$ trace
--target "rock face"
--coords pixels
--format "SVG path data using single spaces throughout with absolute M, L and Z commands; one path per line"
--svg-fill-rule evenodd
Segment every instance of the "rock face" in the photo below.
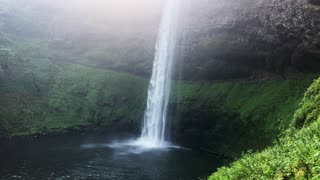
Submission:
M 318 0 L 247 0 L 243 1 L 229 0 L 201 0 L 197 1 L 193 1 L 189 4 L 189 8 L 183 16 L 188 18 L 184 25 L 184 37 L 181 39 L 184 44 L 183 54 L 182 58 L 184 62 L 183 74 L 183 78 L 192 79 L 220 79 L 259 76 L 272 73 L 276 73 L 280 74 L 288 72 L 316 72 L 320 71 L 320 8 Z
M 182 13 L 180 21 L 181 39 L 179 44 L 181 51 L 179 61 L 176 67 L 183 67 L 176 71 L 183 75 L 176 78 L 207 80 L 258 77 L 268 77 L 274 73 L 282 74 L 288 72 L 318 72 L 320 68 L 320 21 L 320 4 L 318 0 L 185 0 L 181 9 Z M 102 14 L 107 13 L 104 18 L 94 16 L 90 20 L 80 12 L 74 10 L 73 6 L 62 10 L 59 2 L 45 1 L 53 4 L 46 5 L 37 0 L 26 3 L 14 0 L 15 3 L 2 0 L 0 4 L 0 35 L 0 47 L 6 47 L 6 38 L 1 37 L 6 34 L 19 38 L 32 40 L 37 39 L 41 41 L 41 47 L 47 47 L 56 54 L 49 58 L 53 61 L 63 61 L 136 74 L 142 76 L 149 77 L 151 73 L 155 44 L 161 12 L 162 1 L 151 9 L 141 14 L 135 14 L 136 18 L 130 17 L 130 14 L 123 13 L 124 20 L 117 20 L 118 16 L 109 16 L 107 11 L 102 10 Z

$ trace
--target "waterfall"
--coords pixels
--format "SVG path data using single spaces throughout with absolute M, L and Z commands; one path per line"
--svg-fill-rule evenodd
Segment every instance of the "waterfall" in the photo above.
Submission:
M 158 38 L 156 45 L 156 50 L 154 59 L 153 70 L 150 82 L 148 93 L 147 106 L 144 117 L 144 122 L 142 131 L 141 136 L 136 142 L 142 146 L 151 147 L 163 147 L 166 143 L 165 139 L 167 111 L 171 85 L 172 67 L 175 54 L 176 39 L 177 33 L 177 27 L 179 0 L 167 0 L 163 15 L 162 20 L 159 31 Z

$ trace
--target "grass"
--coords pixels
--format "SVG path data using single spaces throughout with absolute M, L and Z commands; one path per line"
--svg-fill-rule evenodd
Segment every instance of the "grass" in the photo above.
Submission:
M 279 140 L 272 146 L 260 152 L 244 154 L 241 158 L 230 165 L 230 167 L 222 167 L 215 173 L 209 177 L 210 180 L 239 179 L 316 179 L 320 179 L 320 114 L 318 110 L 318 99 L 320 92 L 320 85 L 319 83 L 320 79 L 317 79 L 311 86 L 306 93 L 299 108 L 295 114 L 295 118 L 299 117 L 300 121 L 304 119 L 303 123 L 299 122 L 302 128 L 298 129 L 294 128 L 293 126 L 284 132 Z
M 317 79 L 309 88 L 307 92 L 304 97 L 303 101 L 301 103 L 299 108 L 296 112 L 294 118 L 294 125 L 299 128 L 304 127 L 302 126 L 307 126 L 311 123 L 316 120 L 320 113 L 320 79 Z

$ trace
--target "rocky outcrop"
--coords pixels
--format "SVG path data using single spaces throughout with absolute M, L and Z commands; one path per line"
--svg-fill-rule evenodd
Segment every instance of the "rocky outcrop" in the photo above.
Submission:
M 274 73 L 279 74 L 290 72 L 320 72 L 320 30 L 320 4 L 318 0 L 189 0 L 184 2 L 181 8 L 182 14 L 180 20 L 181 39 L 177 49 L 179 58 L 176 68 L 182 68 L 177 70 L 177 78 L 189 79 L 211 80 L 215 79 L 254 78 L 268 77 Z M 47 47 L 54 52 L 54 56 L 49 56 L 52 61 L 61 61 L 81 64 L 88 66 L 127 72 L 146 77 L 150 77 L 159 22 L 161 18 L 161 5 L 154 7 L 154 11 L 146 12 L 134 18 L 123 15 L 129 21 L 121 21 L 113 23 L 97 17 L 91 17 L 95 20 L 84 19 L 82 14 L 71 8 L 72 13 L 65 12 L 53 7 L 62 5 L 58 2 L 51 2 L 56 6 L 50 6 L 34 1 L 27 3 L 20 3 L 16 0 L 12 3 L 0 2 L 0 32 L 0 47 L 6 47 L 6 39 L 3 35 L 29 40 L 38 39 L 41 47 Z M 72 18 L 66 18 L 67 14 L 72 14 Z
M 192 7 L 186 13 L 190 20 L 185 24 L 184 51 L 183 58 L 185 66 L 184 70 L 185 78 L 202 79 L 221 79 L 239 77 L 253 77 L 261 74 L 270 73 L 303 72 L 320 72 L 320 8 L 317 1 L 295 0 L 249 0 L 238 2 L 234 0 L 227 0 L 223 3 L 218 0 L 205 1 L 201 0 L 196 2 L 192 2 Z

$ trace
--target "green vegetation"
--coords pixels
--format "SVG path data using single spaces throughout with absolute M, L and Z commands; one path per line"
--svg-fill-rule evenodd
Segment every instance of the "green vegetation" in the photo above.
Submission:
M 179 117 L 173 115 L 172 120 L 176 124 L 173 126 L 178 128 L 179 133 L 188 138 L 196 137 L 202 139 L 206 144 L 201 145 L 205 148 L 220 152 L 226 153 L 233 157 L 239 156 L 233 152 L 239 153 L 246 149 L 261 149 L 272 142 L 282 131 L 289 127 L 294 113 L 302 99 L 305 91 L 316 77 L 314 74 L 306 75 L 295 74 L 284 77 L 278 77 L 268 80 L 256 80 L 248 81 L 248 80 L 213 82 L 214 83 L 204 82 L 203 83 L 181 82 L 176 84 L 171 104 L 178 107 Z M 181 119 L 180 121 L 175 119 Z
M 57 62 L 53 60 L 61 52 L 51 50 L 45 42 L 34 39 L 26 41 L 6 33 L 0 33 L 0 40 L 1 42 L 0 51 L 0 136 L 8 137 L 35 134 L 43 134 L 64 131 L 68 129 L 81 129 L 85 127 L 90 127 L 94 128 L 115 126 L 128 127 L 135 129 L 140 123 L 145 107 L 146 92 L 148 85 L 148 80 L 128 74 L 110 71 L 69 63 Z
M 320 113 L 320 79 L 318 79 L 318 80 L 314 82 L 312 86 L 310 87 L 305 95 L 303 100 L 301 103 L 299 108 L 296 112 L 294 118 L 294 124 L 296 127 L 300 127 L 309 125 L 311 123 L 316 120 Z
M 1 67 L 0 82 L 0 129 L 1 135 L 10 136 L 23 135 L 41 133 L 59 132 L 70 128 L 75 129 L 86 126 L 107 127 L 111 125 L 117 124 L 121 125 L 123 121 L 127 124 L 140 122 L 143 115 L 147 86 L 148 84 L 146 80 L 132 75 L 96 69 L 79 65 L 52 62 L 45 59 L 29 59 L 30 56 L 23 57 L 15 55 L 4 55 L 1 59 L 0 63 Z
M 193 144 L 194 139 L 198 148 L 227 157 L 239 157 L 242 150 L 253 149 L 247 153 L 227 167 L 221 168 L 208 179 L 320 179 L 320 79 L 313 81 L 319 74 L 307 74 L 307 72 L 319 72 L 319 51 L 313 47 L 319 44 L 318 13 L 320 9 L 318 0 L 308 0 L 312 3 L 304 6 L 299 2 L 294 2 L 289 7 L 287 1 L 276 1 L 247 9 L 235 6 L 224 12 L 215 14 L 217 18 L 233 19 L 233 25 L 220 27 L 199 29 L 186 44 L 191 47 L 182 48 L 186 53 L 182 55 L 184 65 L 178 63 L 185 78 L 198 81 L 175 81 L 169 111 L 173 138 Z M 148 80 L 133 75 L 150 76 L 157 24 L 153 17 L 149 16 L 150 20 L 129 18 L 130 22 L 109 23 L 107 19 L 93 16 L 86 18 L 72 8 L 63 12 L 49 5 L 33 3 L 12 3 L 8 0 L 0 3 L 0 137 L 7 137 L 64 132 L 70 129 L 101 128 L 120 128 L 137 129 L 143 116 L 148 86 Z M 252 77 L 259 80 L 243 80 L 204 82 L 199 80 L 247 78 Z M 229 10 L 235 11 L 250 10 L 239 17 L 227 16 Z M 270 78 L 270 71 L 282 75 Z M 299 74 L 284 74 L 295 71 L 306 72 Z M 127 72 L 120 73 L 103 69 Z M 270 12 L 272 16 L 265 18 Z
M 285 131 L 279 141 L 275 142 L 275 145 L 266 149 L 261 152 L 253 153 L 249 153 L 245 155 L 240 159 L 233 163 L 232 163 L 230 167 L 222 167 L 208 179 L 212 180 L 229 179 L 320 179 L 320 116 L 319 109 L 320 79 L 317 79 L 308 90 L 305 95 L 300 106 L 295 115 L 295 119 L 298 120 L 298 125 L 304 127 L 301 129 L 296 129 L 292 127 Z
M 0 136 L 11 136 L 58 132 L 68 129 L 81 129 L 87 127 L 109 127 L 119 125 L 123 127 L 138 128 L 142 119 L 145 103 L 148 80 L 127 74 L 110 71 L 74 64 L 54 61 L 54 57 L 61 55 L 59 51 L 50 50 L 47 45 L 41 41 L 31 40 L 27 42 L 10 36 L 6 34 L 0 34 L 6 43 L 0 52 L 0 99 Z M 233 157 L 238 157 L 240 152 L 247 148 L 258 149 L 264 148 L 267 143 L 271 144 L 280 132 L 288 127 L 294 112 L 302 98 L 305 91 L 316 75 L 297 74 L 284 77 L 279 77 L 269 80 L 247 80 L 212 82 L 204 82 L 178 81 L 174 82 L 174 88 L 170 104 L 170 113 L 174 137 L 178 139 L 201 139 L 201 148 L 218 151 Z

